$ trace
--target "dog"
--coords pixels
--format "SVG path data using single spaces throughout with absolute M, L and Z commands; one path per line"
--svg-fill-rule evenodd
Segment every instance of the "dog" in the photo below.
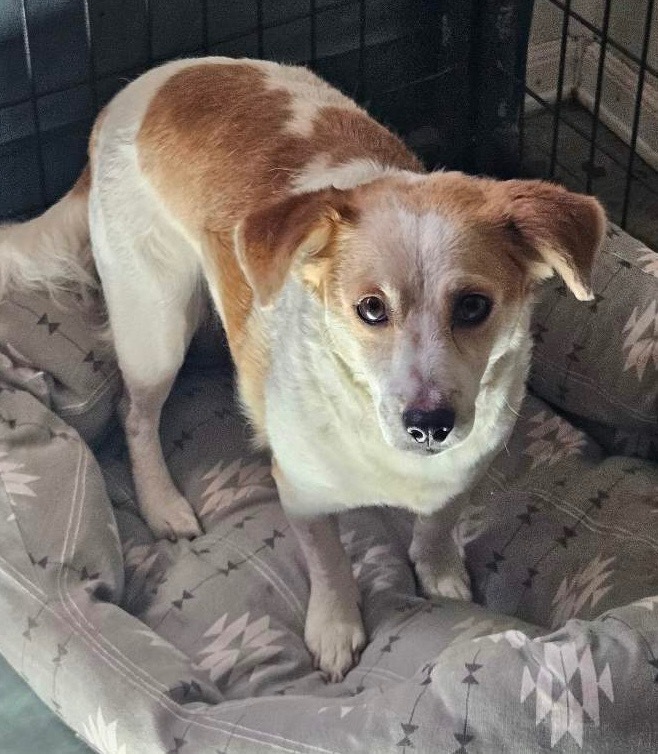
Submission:
M 545 182 L 520 180 L 502 182 L 451 172 L 427 172 L 400 140 L 342 94 L 304 68 L 261 61 L 212 57 L 171 62 L 146 73 L 121 90 L 98 116 L 89 141 L 89 163 L 71 191 L 41 217 L 0 230 L 0 279 L 4 287 L 52 286 L 90 277 L 89 246 L 106 304 L 112 338 L 124 384 L 122 414 L 141 513 L 156 537 L 195 537 L 201 533 L 195 514 L 171 481 L 158 436 L 160 414 L 209 296 L 223 323 L 235 368 L 240 399 L 258 445 L 271 451 L 273 472 L 282 504 L 306 558 L 311 584 L 304 638 L 318 668 L 335 682 L 353 666 L 366 642 L 357 587 L 339 537 L 335 514 L 356 506 L 393 505 L 418 513 L 409 554 L 425 594 L 470 599 L 469 581 L 460 550 L 451 534 L 467 493 L 508 439 L 523 397 L 531 350 L 530 316 L 538 284 L 556 272 L 579 300 L 590 299 L 589 274 L 605 230 L 605 214 L 597 201 Z

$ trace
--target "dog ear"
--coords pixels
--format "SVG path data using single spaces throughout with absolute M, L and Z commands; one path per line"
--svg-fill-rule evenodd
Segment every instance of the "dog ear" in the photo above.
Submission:
M 237 228 L 235 234 L 235 246 L 237 257 L 243 272 L 260 306 L 270 305 L 283 286 L 287 276 L 295 264 L 317 262 L 327 255 L 340 225 L 353 222 L 356 214 L 348 199 L 348 192 L 329 188 L 309 193 L 295 195 L 269 205 L 252 213 Z
M 515 180 L 504 182 L 506 205 L 504 213 L 506 220 L 506 229 L 530 252 L 532 273 L 539 278 L 547 278 L 557 271 L 578 300 L 589 300 L 593 297 L 590 285 L 590 276 L 594 260 L 604 237 L 606 226 L 606 217 L 603 208 L 595 198 L 571 192 L 557 185 L 542 181 Z

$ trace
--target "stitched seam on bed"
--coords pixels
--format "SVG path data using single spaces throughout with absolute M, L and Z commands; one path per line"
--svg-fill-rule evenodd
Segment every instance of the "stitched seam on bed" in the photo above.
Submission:
M 305 626 L 305 611 L 300 601 L 283 580 L 276 579 L 285 589 L 288 593 L 292 595 L 292 599 L 287 599 L 284 595 L 282 590 L 269 574 L 273 572 L 265 561 L 254 554 L 249 552 L 227 539 L 224 543 L 237 552 L 254 565 L 254 567 L 274 587 L 288 605 L 293 613 L 298 619 L 302 628 Z M 256 564 L 260 564 L 262 568 L 258 568 Z
M 26 554 L 28 554 L 28 560 L 29 558 L 29 550 L 20 525 L 18 517 L 14 514 L 15 527 Z M 13 498 L 9 493 L 2 477 L 0 475 L 0 485 L 7 500 L 9 509 L 13 512 L 15 507 L 12 503 Z M 25 577 L 26 581 L 32 585 L 36 590 L 45 597 L 46 593 L 44 589 L 35 582 L 30 581 L 27 577 Z
M 19 571 L 16 573 L 21 573 L 22 579 L 27 583 L 39 594 L 46 598 L 46 591 L 36 582 L 31 581 L 27 576 Z M 16 517 L 16 528 L 21 541 L 27 554 L 29 551 Z M 0 485 L 2 486 L 2 490 L 8 501 L 12 499 L 7 490 L 2 478 L 0 476 Z M 0 554 L 0 560 L 8 565 L 10 561 L 6 561 Z M 10 510 L 12 508 L 11 503 L 9 503 Z
M 68 630 L 73 630 L 77 637 L 89 646 L 93 647 L 95 642 L 91 641 L 84 631 L 75 629 L 80 627 L 69 621 L 55 610 L 51 605 L 25 586 L 22 582 L 24 575 L 16 569 L 0 555 L 0 561 L 4 563 L 6 567 L 3 571 L 23 591 Z M 164 708 L 173 707 L 169 710 L 179 721 L 193 725 L 197 725 L 202 728 L 212 730 L 217 730 L 227 735 L 231 735 L 233 731 L 227 730 L 217 721 L 210 717 L 208 725 L 191 719 L 176 711 L 181 710 L 188 715 L 196 710 L 186 710 L 168 697 L 158 698 L 160 692 L 148 693 L 153 690 L 119 671 L 119 675 L 123 677 L 135 687 L 145 690 L 154 701 Z M 243 701 L 246 707 L 264 703 L 262 699 L 252 698 L 251 699 L 228 701 L 221 704 L 227 708 L 237 708 Z M 300 742 L 290 740 L 289 743 L 297 743 L 308 750 L 320 752 L 320 754 L 341 754 L 332 750 L 322 749 Z M 298 754 L 299 750 L 291 750 L 270 742 L 258 740 L 258 742 L 280 749 Z M 111 668 L 116 669 L 103 652 L 99 654 Z M 243 740 L 257 740 L 242 735 Z M 223 726 L 230 726 L 234 724 L 226 721 Z M 260 731 L 251 731 L 256 733 Z M 96 652 L 92 653 L 97 656 Z
M 533 360 L 540 363 L 544 367 L 549 367 L 555 372 L 566 375 L 580 386 L 593 389 L 596 393 L 604 398 L 614 406 L 622 408 L 628 413 L 639 420 L 647 423 L 651 426 L 658 427 L 658 425 L 652 413 L 645 414 L 640 410 L 634 408 L 618 400 L 615 400 L 612 393 L 608 393 L 600 387 L 600 383 L 585 375 L 569 371 L 563 366 L 547 358 L 541 356 L 536 353 L 533 356 Z M 538 379 L 547 381 L 547 378 L 540 375 L 536 375 L 531 378 L 531 383 Z
M 643 543 L 655 550 L 658 551 L 658 541 L 644 537 L 621 527 L 602 524 L 595 521 L 581 509 L 566 503 L 560 503 L 543 489 L 535 487 L 520 487 L 514 488 L 524 493 L 529 494 L 547 503 L 556 509 L 565 512 L 570 516 L 581 521 L 591 532 L 605 532 L 619 539 Z M 500 472 L 490 469 L 491 473 L 489 477 L 500 489 L 509 491 L 509 480 Z M 501 479 L 495 479 L 493 475 L 498 475 Z
M 61 415 L 71 415 L 69 416 L 79 415 L 89 408 L 97 404 L 101 398 L 109 392 L 113 382 L 119 373 L 119 369 L 115 369 L 93 390 L 87 398 L 80 402 L 62 405 L 58 406 L 57 413 Z

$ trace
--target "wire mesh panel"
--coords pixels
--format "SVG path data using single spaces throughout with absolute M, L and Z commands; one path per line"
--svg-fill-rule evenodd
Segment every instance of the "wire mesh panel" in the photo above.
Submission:
M 214 55 L 262 57 L 287 62 L 308 64 L 331 82 L 366 106 L 375 116 L 399 132 L 431 167 L 438 165 L 478 169 L 478 133 L 485 144 L 492 130 L 482 118 L 487 92 L 486 76 L 502 74 L 520 96 L 519 80 L 501 62 L 513 55 L 512 68 L 525 59 L 525 27 L 514 22 L 514 45 L 491 43 L 488 25 L 515 18 L 514 11 L 520 8 L 529 16 L 530 0 L 246 0 L 4 0 L 0 17 L 0 218 L 30 215 L 51 203 L 72 185 L 86 158 L 86 140 L 96 112 L 128 81 L 155 64 L 175 57 Z M 487 53 L 485 79 L 480 74 L 485 61 L 479 50 Z
M 654 0 L 536 0 L 531 43 L 523 140 L 523 166 L 527 174 L 558 179 L 573 188 L 598 195 L 606 206 L 612 219 L 652 246 L 658 248 L 658 118 L 658 33 L 654 29 L 658 22 Z

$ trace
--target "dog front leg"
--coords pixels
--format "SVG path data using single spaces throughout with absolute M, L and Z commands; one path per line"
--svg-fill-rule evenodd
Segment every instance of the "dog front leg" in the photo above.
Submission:
M 309 572 L 310 592 L 305 625 L 305 642 L 313 658 L 314 666 L 325 672 L 331 681 L 338 682 L 358 661 L 360 652 L 367 642 L 359 605 L 360 599 L 359 590 L 352 573 L 351 562 L 341 543 L 336 515 L 307 516 L 294 512 L 304 509 L 298 492 L 282 473 L 277 463 L 273 461 L 272 471 L 284 510 L 301 546 Z
M 454 530 L 460 514 L 464 507 L 465 501 L 463 497 L 459 497 L 440 510 L 428 516 L 418 516 L 415 522 L 409 555 L 414 567 L 423 592 L 429 597 L 445 597 L 470 601 L 472 598 L 469 577 L 463 561 L 463 550 L 454 539 Z
M 305 641 L 313 657 L 315 666 L 325 672 L 333 682 L 342 680 L 344 675 L 358 660 L 359 654 L 366 642 L 366 638 L 359 607 L 359 591 L 352 574 L 351 563 L 340 541 L 337 518 L 333 515 L 304 518 L 287 515 L 304 553 L 308 568 L 310 581 L 310 593 L 305 628 Z

